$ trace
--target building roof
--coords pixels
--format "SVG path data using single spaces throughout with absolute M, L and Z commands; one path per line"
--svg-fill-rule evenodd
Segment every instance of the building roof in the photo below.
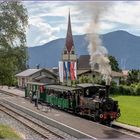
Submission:
M 129 70 L 124 70 L 122 71 L 123 75 L 127 77 L 129 74 Z
M 58 75 L 59 70 L 58 67 L 55 67 L 51 68 L 47 68 L 45 69 L 55 74 L 56 75 Z
M 28 69 L 15 75 L 17 77 L 27 77 L 32 75 L 36 73 L 37 72 L 44 70 L 51 74 L 52 75 L 56 77 L 58 76 L 53 72 L 47 69 L 42 68 L 40 69 Z
M 111 74 L 112 77 L 123 77 L 123 73 L 121 72 L 112 71 Z
M 98 73 L 100 72 L 95 70 L 93 71 L 90 69 L 80 69 L 78 70 L 77 71 L 77 75 L 79 76 L 83 74 L 89 73 L 93 73 L 92 72 L 97 74 Z
M 91 67 L 89 63 L 90 57 L 89 55 L 81 55 L 78 60 L 78 69 L 87 69 L 85 70 L 90 69 L 91 69 Z
M 79 76 L 83 74 L 89 73 L 93 73 L 92 72 L 97 74 L 98 73 L 100 72 L 95 70 L 93 71 L 92 71 L 89 69 L 86 70 L 86 69 L 83 70 L 81 69 L 77 71 L 77 75 Z M 114 71 L 112 71 L 111 74 L 112 77 L 123 77 L 124 76 L 123 73 Z
M 91 72 L 91 70 L 87 69 L 88 70 L 83 70 L 79 69 L 81 70 L 77 70 L 77 75 L 79 75 L 89 72 Z
M 90 59 L 90 55 L 81 55 L 78 60 L 78 70 L 77 75 L 80 75 L 85 73 L 92 72 L 91 69 L 90 62 L 89 64 Z M 112 71 L 111 74 L 112 77 L 123 77 L 123 73 L 114 71 Z M 95 70 L 93 71 L 99 73 L 99 71 L 97 70 Z
M 40 80 L 45 78 L 52 79 L 53 79 L 53 78 L 47 75 L 43 75 L 39 76 L 33 79 L 38 80 Z
M 43 69 L 28 69 L 26 70 L 21 72 L 15 75 L 17 77 L 26 77 L 31 75 L 42 70 Z

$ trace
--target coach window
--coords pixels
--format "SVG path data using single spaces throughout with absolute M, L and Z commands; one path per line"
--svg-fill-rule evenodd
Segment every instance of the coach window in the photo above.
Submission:
M 63 93 L 61 92 L 59 92 L 59 98 L 63 98 Z
M 91 89 L 90 88 L 86 88 L 88 89 L 85 89 L 84 96 L 85 97 L 92 97 Z

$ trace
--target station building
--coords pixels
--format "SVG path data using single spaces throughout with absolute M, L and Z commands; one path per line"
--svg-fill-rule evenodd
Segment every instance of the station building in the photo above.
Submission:
M 58 82 L 58 76 L 53 72 L 51 72 L 51 71 L 44 68 L 42 69 L 28 69 L 19 73 L 15 75 L 17 77 L 18 85 L 19 88 L 23 88 L 25 87 L 27 82 L 37 82 L 44 83 L 53 84 Z

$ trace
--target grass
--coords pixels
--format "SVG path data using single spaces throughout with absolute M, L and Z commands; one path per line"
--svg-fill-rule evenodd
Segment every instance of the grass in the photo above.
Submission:
M 116 121 L 123 123 L 131 125 L 140 127 L 140 96 L 122 96 L 118 95 L 120 96 L 114 96 L 112 97 L 116 100 L 118 100 L 121 112 L 121 117 Z
M 18 139 L 18 140 L 21 139 L 19 135 L 17 134 L 16 133 L 14 130 L 9 127 L 5 125 L 1 125 L 0 123 L 0 139 L 15 139 L 13 140 Z

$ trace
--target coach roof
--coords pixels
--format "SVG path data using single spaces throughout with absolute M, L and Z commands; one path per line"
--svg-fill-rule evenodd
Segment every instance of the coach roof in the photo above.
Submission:
M 81 84 L 77 84 L 78 87 L 86 88 L 87 87 L 105 87 L 105 86 L 97 84 L 87 83 L 83 83 Z
M 71 90 L 69 91 L 78 90 L 81 88 L 75 87 L 66 86 L 60 85 L 48 85 L 47 84 L 46 89 L 49 88 L 47 89 L 52 89 L 60 91 L 60 90 L 63 91 L 63 90 L 66 91 Z

